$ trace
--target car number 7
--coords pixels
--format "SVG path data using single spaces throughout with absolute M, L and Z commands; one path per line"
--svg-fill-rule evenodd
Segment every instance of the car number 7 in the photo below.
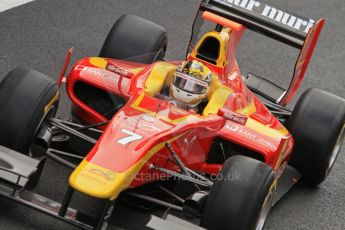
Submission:
M 130 135 L 128 136 L 127 136 L 118 140 L 117 142 L 123 145 L 126 145 L 134 141 L 136 141 L 141 139 L 144 138 L 140 135 L 125 129 L 121 129 L 121 132 Z

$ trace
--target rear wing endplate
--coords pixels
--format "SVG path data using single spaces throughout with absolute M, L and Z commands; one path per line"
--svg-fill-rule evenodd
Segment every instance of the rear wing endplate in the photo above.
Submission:
M 200 6 L 193 25 L 192 35 L 190 40 L 190 44 L 195 44 L 203 21 L 203 13 L 208 12 L 215 14 L 238 23 L 253 31 L 257 32 L 296 48 L 301 51 L 295 67 L 294 76 L 289 88 L 277 103 L 284 105 L 290 101 L 296 92 L 304 76 L 322 30 L 325 20 L 321 19 L 317 21 L 313 19 L 302 17 L 286 11 L 278 9 L 262 1 L 250 0 L 201 0 Z

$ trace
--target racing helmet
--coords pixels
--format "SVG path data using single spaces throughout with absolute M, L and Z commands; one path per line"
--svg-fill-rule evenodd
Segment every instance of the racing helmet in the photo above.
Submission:
M 191 106 L 196 106 L 205 99 L 206 99 L 210 90 L 210 86 L 212 79 L 212 73 L 210 69 L 206 66 L 200 62 L 194 60 L 192 61 L 187 61 L 180 65 L 175 72 L 169 91 L 170 91 L 170 96 L 177 101 L 185 104 Z

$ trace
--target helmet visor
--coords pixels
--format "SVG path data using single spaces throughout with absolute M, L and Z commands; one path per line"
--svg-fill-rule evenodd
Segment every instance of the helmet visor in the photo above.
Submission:
M 188 71 L 192 69 L 197 70 L 201 72 L 205 71 L 204 70 L 204 69 L 201 64 L 196 62 L 191 61 L 187 63 L 183 68 L 183 72 L 186 71 Z
M 180 89 L 188 92 L 194 94 L 202 94 L 206 93 L 208 87 L 208 83 L 185 74 L 178 72 L 177 72 L 173 83 L 176 87 Z

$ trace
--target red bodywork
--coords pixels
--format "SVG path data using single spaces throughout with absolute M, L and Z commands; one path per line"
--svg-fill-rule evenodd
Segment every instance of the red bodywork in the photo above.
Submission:
M 153 172 L 150 168 L 151 164 L 173 170 L 178 170 L 175 164 L 170 161 L 170 153 L 167 148 L 160 148 L 146 160 L 147 153 L 153 148 L 160 144 L 176 138 L 170 143 L 187 167 L 199 172 L 216 175 L 223 165 L 205 163 L 214 139 L 218 137 L 241 146 L 261 155 L 265 162 L 277 171 L 284 162 L 288 160 L 293 146 L 293 139 L 284 127 L 246 86 L 244 82 L 239 68 L 235 60 L 235 50 L 244 30 L 232 34 L 228 58 L 228 65 L 223 68 L 204 62 L 219 78 L 220 82 L 232 89 L 233 93 L 228 97 L 224 106 L 218 113 L 205 117 L 177 107 L 167 101 L 143 94 L 145 82 L 155 64 L 148 65 L 133 63 L 117 60 L 105 59 L 107 63 L 104 68 L 94 65 L 91 58 L 86 58 L 78 61 L 73 67 L 68 78 L 67 87 L 68 94 L 72 101 L 73 112 L 84 121 L 91 124 L 107 121 L 104 116 L 88 106 L 75 95 L 74 87 L 77 82 L 83 82 L 116 95 L 123 97 L 128 103 L 115 115 L 104 129 L 103 135 L 86 158 L 87 161 L 116 173 L 123 173 L 135 164 L 145 159 L 145 163 L 138 174 L 147 175 Z M 135 177 L 130 186 L 139 186 L 157 179 L 158 177 Z M 129 136 L 128 132 L 135 133 L 141 138 L 123 145 L 118 142 Z M 236 112 L 249 106 L 255 107 L 254 111 L 248 115 L 241 115 Z M 109 65 L 116 67 L 116 72 L 108 70 Z M 233 119 L 234 115 L 245 121 L 243 122 Z M 177 65 L 181 62 L 171 62 L 171 64 Z
M 196 52 L 199 46 L 197 44 L 188 56 L 189 61 L 195 59 L 209 67 L 216 77 L 217 81 L 216 85 L 230 94 L 216 94 L 214 98 L 219 98 L 211 103 L 213 97 L 209 97 L 210 113 L 197 114 L 193 111 L 188 111 L 178 107 L 168 99 L 146 90 L 157 87 L 159 76 L 168 68 L 175 69 L 182 62 L 158 62 L 150 65 L 103 58 L 84 58 L 75 63 L 66 79 L 68 96 L 72 99 L 72 112 L 84 122 L 91 124 L 107 122 L 108 118 L 100 112 L 93 109 L 77 96 L 76 85 L 80 82 L 121 98 L 125 101 L 125 105 L 114 115 L 107 126 L 101 127 L 104 131 L 100 139 L 70 178 L 70 184 L 75 189 L 90 195 L 102 198 L 116 198 L 119 193 L 129 187 L 136 187 L 162 178 L 163 174 L 154 168 L 163 168 L 179 172 L 179 168 L 171 159 L 171 152 L 164 145 L 169 143 L 187 167 L 195 171 L 217 176 L 223 164 L 214 164 L 208 163 L 207 159 L 215 139 L 220 139 L 231 143 L 254 154 L 277 172 L 278 178 L 290 157 L 293 147 L 293 137 L 281 123 L 247 87 L 245 83 L 235 57 L 237 47 L 246 27 L 237 23 L 205 11 L 202 16 L 206 19 L 228 28 L 219 32 L 210 32 L 204 36 L 212 36 L 220 41 L 220 58 L 214 63 L 200 59 Z M 315 24 L 309 31 L 303 44 L 291 84 L 278 103 L 282 105 L 289 103 L 299 86 L 304 76 L 324 23 L 323 19 Z M 158 78 L 151 78 L 154 72 L 158 67 Z M 164 83 L 169 78 L 168 74 L 163 78 Z M 95 178 L 95 172 L 102 172 Z M 58 82 L 62 83 L 63 73 Z M 69 60 L 71 53 L 70 51 L 66 58 Z M 99 175 L 103 175 L 101 180 Z M 85 187 L 94 187 L 90 189 Z

